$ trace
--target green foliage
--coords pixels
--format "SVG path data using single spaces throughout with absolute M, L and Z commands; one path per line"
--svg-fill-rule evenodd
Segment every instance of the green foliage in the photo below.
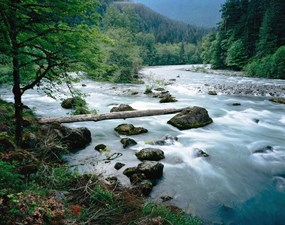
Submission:
M 245 68 L 246 73 L 251 76 L 261 77 L 272 78 L 285 79 L 285 46 L 281 46 L 273 55 L 268 55 L 265 57 L 261 59 L 256 59 L 249 63 Z
M 23 176 L 18 173 L 15 171 L 16 167 L 17 166 L 0 160 L 0 197 L 5 194 L 9 193 L 11 191 L 13 192 L 22 190 L 24 187 Z
M 159 216 L 163 218 L 166 222 L 170 224 L 189 225 L 195 225 L 202 224 L 202 221 L 197 218 L 190 216 L 186 216 L 182 211 L 180 212 L 176 212 L 167 207 L 163 205 L 157 205 L 153 203 L 147 203 L 144 205 L 143 212 L 146 216 L 147 215 L 148 218 L 153 218 Z
M 227 53 L 226 63 L 227 65 L 235 70 L 238 70 L 242 69 L 247 62 L 248 57 L 247 56 L 246 50 L 242 41 L 242 40 L 238 39 L 240 40 L 235 41 L 228 50 Z

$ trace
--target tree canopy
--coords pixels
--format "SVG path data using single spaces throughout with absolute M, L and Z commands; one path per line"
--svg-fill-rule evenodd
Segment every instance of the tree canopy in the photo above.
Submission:
M 0 11 L 1 31 L 0 38 L 3 44 L 1 47 L 1 62 L 5 64 L 8 69 L 3 72 L 2 76 L 7 76 L 13 79 L 13 90 L 15 101 L 16 133 L 17 144 L 21 144 L 22 128 L 22 121 L 21 117 L 22 107 L 22 102 L 21 98 L 26 90 L 39 86 L 49 90 L 48 84 L 53 85 L 56 83 L 60 83 L 64 80 L 69 79 L 68 72 L 73 71 L 90 71 L 99 66 L 99 56 L 96 41 L 101 38 L 96 22 L 97 14 L 95 8 L 97 2 L 93 0 L 79 1 L 81 0 L 66 0 L 62 1 L 56 0 L 28 0 L 24 1 L 12 0 L 0 0 Z

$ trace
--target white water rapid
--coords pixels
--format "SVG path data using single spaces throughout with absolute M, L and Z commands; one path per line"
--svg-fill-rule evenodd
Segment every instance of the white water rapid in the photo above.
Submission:
M 284 97 L 285 81 L 279 80 L 259 79 L 195 73 L 183 70 L 191 66 L 147 67 L 141 71 L 147 84 L 157 87 L 166 83 L 172 83 L 164 87 L 179 101 L 174 103 L 159 104 L 159 99 L 149 97 L 143 93 L 147 85 L 121 85 L 84 80 L 85 88 L 81 83 L 74 86 L 88 95 L 86 99 L 90 108 L 94 108 L 100 113 L 109 112 L 112 107 L 122 103 L 130 105 L 136 109 L 180 108 L 184 107 L 199 106 L 206 108 L 214 123 L 202 128 L 181 131 L 166 123 L 173 115 L 95 122 L 87 122 L 67 124 L 72 127 L 86 126 L 92 133 L 92 143 L 84 150 L 65 156 L 68 163 L 76 166 L 79 172 L 87 172 L 100 171 L 106 176 L 117 176 L 123 184 L 128 185 L 128 179 L 121 173 L 126 167 L 136 166 L 139 162 L 135 155 L 136 151 L 146 147 L 154 147 L 159 148 L 165 152 L 165 159 L 161 161 L 164 165 L 164 172 L 163 177 L 152 191 L 151 196 L 155 201 L 161 201 L 159 197 L 167 195 L 174 198 L 166 204 L 173 204 L 192 214 L 199 216 L 208 224 L 244 224 L 248 225 L 285 224 L 285 105 L 270 102 L 268 98 L 272 95 Z M 38 116 L 63 116 L 70 111 L 61 108 L 60 102 L 47 97 L 43 94 L 35 91 L 29 91 L 24 97 L 24 103 L 31 107 L 35 107 Z M 139 144 L 127 149 L 123 149 L 119 136 L 115 133 L 114 128 L 121 123 L 129 123 L 149 129 L 148 133 L 130 137 L 136 140 Z M 109 155 L 118 151 L 124 155 L 109 163 L 100 160 L 106 159 L 106 154 L 95 151 L 94 146 L 102 143 L 110 147 Z M 166 135 L 177 136 L 178 140 L 173 145 L 157 146 L 146 144 L 149 140 L 156 140 L 160 139 Z M 7 100 L 12 101 L 11 88 L 1 87 L 0 92 L 0 97 Z M 209 154 L 208 158 L 195 157 L 194 148 L 201 149 Z M 117 172 L 113 167 L 116 162 L 121 162 L 127 165 Z M 206 90 L 217 90 L 218 96 L 207 95 Z M 132 96 L 131 92 L 140 92 Z M 232 103 L 241 103 L 234 107 Z

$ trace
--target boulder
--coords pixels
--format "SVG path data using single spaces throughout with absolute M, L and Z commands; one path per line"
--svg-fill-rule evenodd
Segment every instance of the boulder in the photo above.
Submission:
M 134 139 L 128 138 L 122 138 L 120 142 L 123 144 L 123 148 L 131 147 L 132 146 L 137 145 L 137 143 Z
M 145 175 L 142 173 L 136 173 L 134 174 L 129 177 L 131 184 L 135 185 L 139 184 L 143 182 L 144 179 L 145 181 Z
M 139 160 L 143 161 L 144 160 L 158 161 L 165 158 L 164 153 L 162 150 L 154 148 L 146 148 L 141 150 L 135 154 Z
M 64 126 L 60 124 L 53 124 L 51 125 L 46 125 L 42 126 L 42 133 L 50 133 L 56 137 L 61 143 L 66 145 L 68 151 L 77 151 L 82 149 L 86 147 L 91 141 L 91 133 L 86 127 L 76 128 L 71 128 Z
M 117 107 L 113 107 L 110 112 L 117 112 L 128 111 L 132 111 L 136 110 L 134 109 L 130 106 L 126 104 L 121 104 Z
M 123 174 L 130 178 L 131 176 L 139 172 L 137 168 L 138 167 L 128 167 L 130 168 L 126 168 L 123 172 Z
M 167 122 L 169 124 L 181 130 L 196 128 L 202 127 L 207 125 L 213 122 L 213 121 L 209 116 L 207 110 L 203 108 L 195 106 L 196 107 L 186 109 L 184 110 L 180 113 L 176 115 Z
M 152 161 L 146 161 L 144 162 L 139 164 L 137 168 L 135 169 L 141 173 L 145 173 L 144 174 L 146 178 L 147 179 L 158 179 L 162 177 L 163 173 L 163 171 L 164 165 L 160 163 Z
M 175 141 L 179 140 L 178 139 L 177 137 L 173 137 L 169 135 L 166 135 L 166 136 L 159 140 L 154 141 L 151 143 L 149 144 L 156 145 L 173 145 Z
M 118 162 L 117 162 L 114 167 L 116 170 L 120 170 L 121 168 L 125 166 L 125 164 Z
M 68 98 L 64 100 L 63 101 L 61 104 L 62 107 L 66 109 L 75 109 L 77 107 L 86 107 L 87 104 L 85 100 L 80 97 L 71 97 L 73 98 Z
M 140 127 L 135 127 L 131 124 L 122 124 L 118 126 L 115 129 L 119 134 L 124 135 L 136 135 L 144 133 L 147 133 L 148 131 L 147 129 Z

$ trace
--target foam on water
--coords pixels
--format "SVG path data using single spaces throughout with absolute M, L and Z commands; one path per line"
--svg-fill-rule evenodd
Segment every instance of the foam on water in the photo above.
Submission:
M 197 94 L 197 86 L 202 88 L 205 84 L 224 87 L 225 83 L 229 84 L 280 85 L 285 85 L 285 81 L 277 80 L 231 77 L 198 73 L 193 73 L 183 70 L 193 66 L 172 66 L 166 67 L 145 68 L 141 73 L 153 75 L 153 80 L 160 79 L 176 79 L 175 84 L 165 87 L 179 101 L 174 103 L 158 104 L 159 100 L 143 94 L 146 85 L 121 85 L 105 83 L 98 83 L 84 79 L 85 88 L 76 83 L 77 88 L 87 95 L 86 99 L 89 106 L 96 109 L 101 113 L 109 112 L 112 107 L 122 103 L 129 104 L 136 109 L 153 109 L 190 107 L 196 105 L 207 109 L 214 122 L 206 127 L 181 131 L 166 123 L 174 115 L 168 115 L 120 120 L 74 123 L 67 126 L 75 127 L 86 126 L 92 131 L 92 143 L 85 149 L 76 153 L 65 156 L 69 163 L 80 172 L 101 172 L 108 176 L 117 176 L 126 185 L 130 185 L 127 177 L 122 174 L 124 168 L 135 166 L 140 162 L 135 156 L 135 152 L 147 147 L 161 148 L 165 153 L 165 158 L 161 161 L 164 165 L 164 175 L 152 192 L 151 197 L 159 202 L 161 195 L 168 195 L 174 197 L 168 204 L 174 204 L 190 212 L 202 217 L 205 221 L 216 221 L 220 224 L 281 224 L 285 219 L 282 209 L 285 208 L 285 145 L 284 141 L 285 131 L 284 105 L 270 102 L 264 97 L 226 96 L 222 95 L 212 96 L 205 94 Z M 47 97 L 42 93 L 31 90 L 24 96 L 24 103 L 31 107 L 36 107 L 36 113 L 41 116 L 63 116 L 71 111 L 60 108 L 60 102 Z M 147 128 L 149 132 L 145 134 L 131 137 L 136 140 L 138 144 L 124 150 L 119 140 L 125 136 L 116 134 L 113 128 L 122 123 L 129 123 Z M 121 152 L 124 156 L 105 164 L 106 153 L 99 153 L 93 149 L 98 144 L 107 144 L 110 148 L 110 153 Z M 151 140 L 159 140 L 168 134 L 179 139 L 171 145 L 159 146 L 147 144 Z M 0 88 L 0 97 L 12 101 L 10 87 Z M 206 158 L 197 157 L 195 149 L 201 149 L 210 156 Z M 117 162 L 127 163 L 123 169 L 116 171 L 113 166 Z M 131 91 L 139 91 L 137 96 L 131 95 Z M 233 106 L 237 101 L 241 106 Z M 262 152 L 262 147 L 270 150 Z

